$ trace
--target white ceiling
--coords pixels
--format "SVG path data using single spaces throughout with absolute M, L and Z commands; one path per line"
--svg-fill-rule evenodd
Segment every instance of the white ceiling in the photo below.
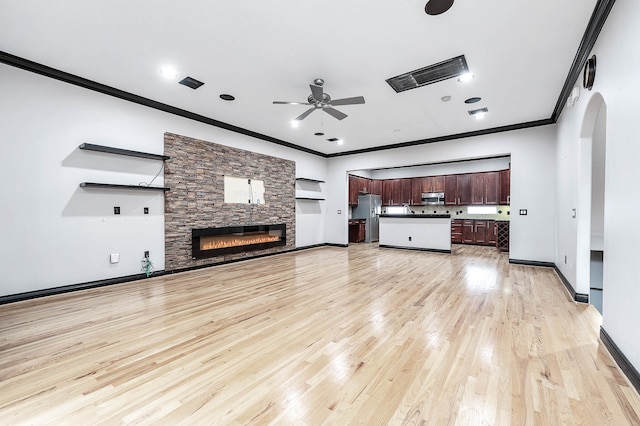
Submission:
M 101 2 L 81 0 L 3 0 L 0 4 L 0 50 L 84 78 L 325 154 L 331 154 L 518 124 L 550 118 L 597 0 L 457 0 L 449 11 L 436 17 L 424 14 L 425 0 L 279 0 L 178 1 L 158 0 L 112 0 Z M 452 79 L 397 94 L 384 80 L 463 54 L 476 78 L 465 84 Z M 335 99 L 363 95 L 366 104 L 335 107 L 350 116 L 341 121 L 317 110 L 307 117 L 297 129 L 288 124 L 309 107 L 298 105 L 273 105 L 273 100 L 306 102 L 314 78 L 325 79 L 324 91 Z M 170 82 L 161 77 L 159 68 L 168 64 L 178 69 L 179 79 Z M 178 80 L 187 75 L 206 83 L 196 91 L 178 84 Z M 490 114 L 482 121 L 471 118 L 467 110 L 487 106 Z M 221 93 L 233 94 L 237 99 L 230 103 L 219 98 Z M 474 95 L 483 100 L 470 106 L 462 101 Z M 331 136 L 345 140 L 342 146 L 325 140 Z M 446 104 L 440 100 L 445 94 L 452 97 Z M 324 137 L 313 136 L 318 131 L 326 133 Z

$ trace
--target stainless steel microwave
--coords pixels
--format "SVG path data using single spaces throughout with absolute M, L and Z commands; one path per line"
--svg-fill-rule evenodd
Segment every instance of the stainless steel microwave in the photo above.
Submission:
M 431 192 L 427 193 L 422 193 L 422 204 L 425 205 L 444 205 L 445 203 L 445 196 L 444 192 Z

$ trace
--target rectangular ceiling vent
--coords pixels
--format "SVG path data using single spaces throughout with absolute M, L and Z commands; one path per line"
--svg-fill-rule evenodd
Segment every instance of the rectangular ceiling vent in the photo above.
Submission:
M 434 83 L 445 80 L 450 78 L 457 77 L 468 72 L 468 67 L 464 55 L 462 55 L 417 70 L 402 74 L 386 80 L 389 84 L 397 93 Z
M 191 77 L 187 76 L 178 83 L 184 85 L 193 89 L 196 89 L 203 85 L 204 83 L 197 80 Z

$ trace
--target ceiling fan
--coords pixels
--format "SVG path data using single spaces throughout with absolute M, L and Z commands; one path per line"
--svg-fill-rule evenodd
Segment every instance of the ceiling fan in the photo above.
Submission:
M 273 104 L 306 105 L 311 105 L 312 107 L 293 120 L 296 121 L 301 121 L 317 109 L 321 109 L 337 119 L 342 120 L 348 116 L 332 107 L 334 106 L 360 104 L 364 104 L 365 102 L 364 97 L 360 96 L 355 97 L 332 100 L 330 96 L 323 91 L 324 80 L 319 78 L 310 85 L 311 93 L 308 97 L 307 102 L 295 102 L 273 101 Z

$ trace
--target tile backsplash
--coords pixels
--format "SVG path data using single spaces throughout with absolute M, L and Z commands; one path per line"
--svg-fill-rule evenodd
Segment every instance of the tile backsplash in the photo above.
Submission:
M 498 214 L 471 214 L 467 213 L 467 206 L 452 206 L 430 205 L 428 206 L 412 206 L 411 209 L 415 214 L 450 214 L 452 219 L 476 219 L 497 220 L 510 221 L 510 206 L 508 205 L 497 206 Z M 382 207 L 382 213 L 386 213 L 386 207 Z

